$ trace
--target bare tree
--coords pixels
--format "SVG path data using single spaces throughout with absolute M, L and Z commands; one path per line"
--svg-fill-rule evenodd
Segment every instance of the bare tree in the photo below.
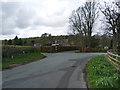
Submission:
M 116 4 L 118 8 L 118 12 L 116 13 L 118 17 L 117 24 L 117 33 L 118 31 L 117 35 L 117 39 L 118 45 L 117 50 L 118 48 L 118 53 L 120 56 L 120 1 L 115 3 Z
M 70 24 L 70 29 L 74 32 L 72 33 L 82 35 L 86 37 L 86 42 L 88 42 L 86 46 L 86 47 L 90 47 L 90 41 L 92 34 L 95 21 L 96 20 L 98 15 L 97 6 L 96 2 L 93 1 L 95 0 L 90 1 L 92 2 L 86 2 L 84 5 L 84 6 L 79 7 L 76 11 L 74 10 L 72 14 L 72 15 L 69 20 Z
M 106 27 L 110 29 L 107 29 L 109 33 L 110 32 L 112 31 L 113 39 L 113 48 L 115 52 L 117 49 L 120 49 L 120 11 L 119 13 L 120 6 L 120 2 L 112 2 L 111 4 L 107 4 L 105 1 L 104 6 L 100 5 L 100 9 L 103 14 L 104 14 L 106 22 L 108 27 Z
M 92 1 L 90 2 L 86 2 L 84 7 L 82 7 L 83 14 L 83 18 L 84 17 L 87 30 L 88 36 L 91 36 L 92 34 L 93 25 L 94 25 L 96 19 L 98 14 L 96 13 L 98 13 L 96 5 L 96 2 Z

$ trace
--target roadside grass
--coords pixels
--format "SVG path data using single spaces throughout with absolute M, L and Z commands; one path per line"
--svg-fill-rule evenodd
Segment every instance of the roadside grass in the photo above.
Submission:
M 12 68 L 12 67 L 20 65 L 31 62 L 37 60 L 44 58 L 45 56 L 39 52 L 35 53 L 27 53 L 15 56 L 12 60 L 12 58 L 3 58 L 2 61 L 2 69 Z
M 75 53 L 106 53 L 106 51 L 75 51 Z
M 87 75 L 88 87 L 91 88 L 120 88 L 120 72 L 116 70 L 116 68 L 112 66 L 113 65 L 109 63 L 106 59 L 104 55 L 100 55 L 102 56 L 97 56 L 91 59 L 87 64 L 86 71 Z

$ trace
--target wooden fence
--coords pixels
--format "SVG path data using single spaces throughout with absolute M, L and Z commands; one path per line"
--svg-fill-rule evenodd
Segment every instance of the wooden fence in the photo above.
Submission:
M 109 62 L 118 70 L 120 71 L 120 56 L 116 54 L 111 53 L 113 52 L 107 51 L 107 53 L 106 57 Z

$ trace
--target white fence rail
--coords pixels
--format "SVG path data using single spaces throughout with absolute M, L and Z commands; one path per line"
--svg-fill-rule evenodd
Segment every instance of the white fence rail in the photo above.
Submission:
M 109 62 L 118 70 L 120 71 L 120 56 L 116 54 L 111 53 L 113 52 L 107 51 L 107 53 L 106 57 Z

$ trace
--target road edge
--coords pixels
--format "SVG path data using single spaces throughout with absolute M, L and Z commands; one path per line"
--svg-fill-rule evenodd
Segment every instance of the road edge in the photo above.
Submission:
M 16 67 L 28 64 L 36 61 L 41 60 L 47 57 L 48 56 L 43 56 L 43 57 L 33 60 L 24 62 L 21 64 L 16 64 L 12 66 L 12 65 L 7 68 L 4 68 L 3 70 L 3 67 L 1 71 L 9 70 Z
M 83 78 L 86 84 L 87 89 L 89 90 L 89 87 L 87 75 L 87 70 L 86 72 L 87 68 L 87 64 L 88 62 L 84 65 L 86 66 L 83 68 Z

